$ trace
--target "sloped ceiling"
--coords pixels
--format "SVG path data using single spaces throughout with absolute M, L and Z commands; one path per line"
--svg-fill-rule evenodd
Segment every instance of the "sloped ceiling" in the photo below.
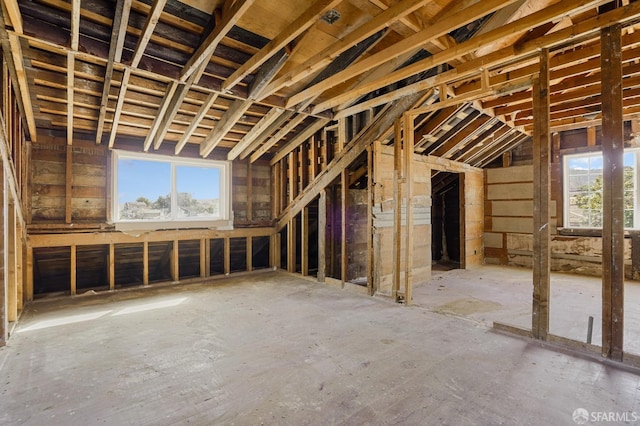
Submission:
M 640 112 L 640 30 L 636 32 L 640 3 L 623 1 L 618 5 L 605 1 L 475 0 L 183 0 L 3 0 L 1 38 L 5 59 L 16 76 L 20 105 L 27 118 L 27 130 L 34 141 L 41 132 L 61 133 L 72 145 L 74 132 L 114 148 L 125 145 L 150 151 L 170 147 L 177 155 L 184 149 L 196 150 L 204 157 L 211 155 L 251 159 L 268 158 L 305 130 L 313 131 L 338 119 L 379 110 L 385 104 L 417 92 L 425 92 L 424 103 L 430 109 L 416 119 L 416 151 L 483 166 L 531 136 L 532 124 L 531 86 L 538 69 L 539 49 L 549 48 L 552 84 L 551 97 L 551 125 L 554 130 L 574 129 L 600 123 L 600 27 L 618 22 L 623 25 L 624 103 L 626 117 L 633 118 Z

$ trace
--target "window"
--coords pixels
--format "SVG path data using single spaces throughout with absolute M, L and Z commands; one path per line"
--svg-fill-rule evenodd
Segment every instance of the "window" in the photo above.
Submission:
M 602 222 L 603 200 L 602 196 L 603 180 L 603 158 L 601 152 L 583 155 L 572 155 L 564 157 L 564 213 L 564 226 L 570 228 L 602 228 Z M 625 229 L 631 229 L 640 228 L 640 214 L 635 213 L 638 209 L 638 192 L 640 188 L 637 170 L 640 163 L 640 150 L 626 150 L 624 154 L 624 213 Z
M 232 225 L 230 210 L 230 162 L 176 158 L 150 154 L 133 153 L 114 150 L 113 185 L 113 203 L 114 221 L 118 229 L 147 229 L 197 227 L 228 227 Z

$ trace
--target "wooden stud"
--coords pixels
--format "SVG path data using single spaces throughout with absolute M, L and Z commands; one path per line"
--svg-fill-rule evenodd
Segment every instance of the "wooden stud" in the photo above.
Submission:
M 25 289 L 24 268 L 23 269 L 24 262 L 23 231 L 19 221 L 16 221 L 16 225 L 15 252 L 15 264 L 16 286 L 17 296 L 16 294 L 17 313 L 20 314 L 24 305 Z
M 226 237 L 224 239 L 224 272 L 227 276 L 230 272 L 230 238 Z
M 73 147 L 67 144 L 66 151 L 65 176 L 65 223 L 70 224 L 72 221 L 72 199 L 73 165 L 72 161 L 73 155 Z
M 172 270 L 172 280 L 175 282 L 179 282 L 180 277 L 179 264 L 179 240 L 174 238 L 173 243 L 173 249 L 171 254 Z
M 297 172 L 297 160 L 295 155 L 295 151 L 291 151 L 288 156 L 288 196 L 287 205 L 290 205 L 295 198 L 296 194 L 297 184 L 296 186 Z
M 319 195 L 318 214 L 318 267 L 317 278 L 318 282 L 325 282 L 326 272 L 326 236 L 327 214 L 327 198 L 326 189 L 321 190 Z
M 281 205 L 281 195 L 280 197 L 281 189 L 281 170 L 282 162 L 278 162 L 271 168 L 272 180 L 272 185 L 271 189 L 272 195 L 272 217 L 276 217 L 279 215 L 282 208 Z
M 252 222 L 253 220 L 253 184 L 252 169 L 252 165 L 249 161 L 247 164 L 247 208 L 246 215 L 247 221 Z
M 310 154 L 309 152 L 310 160 L 310 180 L 314 180 L 318 173 L 319 154 L 318 145 L 318 141 L 316 136 L 312 136 L 309 141 L 310 141 Z
M 534 116 L 533 161 L 534 184 L 533 205 L 533 279 L 532 333 L 535 339 L 546 340 L 549 328 L 550 268 L 550 213 L 549 204 L 550 182 L 550 133 L 549 122 L 550 106 L 549 53 L 548 49 L 543 49 L 540 54 L 540 67 L 539 78 L 535 80 L 533 91 Z
M 149 247 L 148 234 L 145 234 L 145 238 L 143 242 L 143 285 L 147 286 L 148 284 L 149 286 Z
M 109 246 L 108 269 L 109 290 L 113 291 L 115 288 L 115 246 L 112 242 Z
M 211 241 L 208 237 L 204 239 L 205 243 L 205 256 L 204 261 L 205 275 L 203 276 L 207 277 L 211 276 Z
M 5 346 L 8 338 L 7 301 L 7 295 L 8 291 L 7 286 L 5 258 L 5 252 L 7 248 L 5 245 L 5 236 L 7 232 L 5 212 L 7 209 L 7 194 L 8 184 L 6 178 L 4 158 L 0 165 L 0 178 L 2 178 L 2 184 L 0 184 L 0 232 L 1 237 L 0 240 L 0 347 Z M 0 141 L 4 145 L 4 141 Z
M 413 272 L 414 233 L 413 229 L 413 184 L 414 176 L 413 172 L 414 164 L 414 117 L 410 114 L 404 114 L 404 138 L 403 143 L 405 172 L 404 176 L 406 188 L 406 223 L 405 227 L 406 231 L 405 240 L 405 305 L 409 306 L 412 302 Z
M 589 126 L 587 129 L 587 146 L 588 146 L 592 147 L 596 145 L 596 126 Z
M 206 247 L 208 240 L 205 238 L 201 238 L 200 241 L 199 255 L 200 271 L 200 277 L 203 278 L 207 276 L 206 266 L 207 260 L 207 252 Z
M 66 87 L 67 97 L 67 144 L 71 146 L 73 142 L 74 120 L 74 92 L 75 88 L 74 84 L 75 68 L 75 58 L 74 53 L 68 51 L 67 56 L 67 89 Z
M 7 281 L 7 286 L 8 290 L 7 295 L 7 318 L 9 322 L 13 322 L 17 321 L 17 281 L 18 277 L 16 275 L 16 220 L 15 201 L 10 199 L 8 204 L 7 215 L 7 225 L 6 234 L 7 244 L 6 249 L 7 253 L 6 258 L 6 266 L 7 272 L 5 278 Z
M 253 242 L 252 237 L 248 236 L 250 237 L 246 237 L 246 270 L 248 271 L 252 271 L 253 269 L 253 255 L 252 257 L 253 251 Z
M 602 277 L 602 356 L 621 362 L 623 357 L 624 315 L 624 143 L 622 97 L 621 25 L 620 24 L 601 30 L 602 91 L 603 175 L 603 208 L 602 261 L 603 272 Z
M 395 202 L 393 216 L 393 253 L 394 255 L 392 265 L 393 270 L 392 277 L 392 297 L 394 301 L 399 302 L 400 279 L 401 269 L 401 250 L 402 228 L 402 141 L 402 120 L 398 119 L 394 126 L 394 161 L 393 192 Z
M 71 244 L 70 249 L 70 293 L 72 296 L 77 294 L 77 255 L 76 244 Z
M 347 209 L 348 199 L 347 195 L 348 189 L 348 182 L 349 176 L 347 168 L 343 168 L 341 175 L 341 203 L 340 201 L 341 209 L 341 229 L 340 233 L 341 239 L 341 263 L 340 261 L 341 269 L 341 280 L 343 284 L 348 281 L 348 266 L 347 243 Z
M 301 231 L 300 229 L 301 237 L 301 274 L 305 276 L 309 275 L 309 212 L 309 208 L 305 207 L 301 212 Z
M 288 225 L 287 240 L 287 268 L 289 272 L 296 272 L 296 226 L 295 217 L 290 220 Z
M 33 283 L 34 285 L 33 276 L 33 251 L 32 247 L 28 244 L 26 244 L 25 265 L 24 269 L 25 273 L 24 275 L 25 285 L 25 301 L 29 302 L 33 301 L 34 290 Z

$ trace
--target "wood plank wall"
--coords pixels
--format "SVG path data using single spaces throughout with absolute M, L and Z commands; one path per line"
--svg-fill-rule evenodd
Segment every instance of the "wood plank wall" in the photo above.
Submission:
M 484 243 L 486 263 L 532 268 L 533 242 L 533 169 L 530 165 L 485 169 L 486 187 Z M 561 172 L 561 167 L 552 165 L 552 184 L 550 208 L 551 216 L 551 271 L 572 272 L 600 277 L 602 269 L 602 237 L 572 236 L 558 235 L 557 228 L 562 193 L 560 177 L 556 174 Z M 625 269 L 627 277 L 631 279 L 631 239 L 627 238 L 624 242 Z

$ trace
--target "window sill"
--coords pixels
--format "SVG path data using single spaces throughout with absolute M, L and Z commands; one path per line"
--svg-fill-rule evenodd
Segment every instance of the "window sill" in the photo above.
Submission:
M 117 222 L 114 224 L 117 231 L 126 232 L 163 230 L 170 229 L 206 229 L 229 230 L 233 229 L 233 220 L 202 220 L 200 221 L 174 221 L 152 222 Z
M 588 228 L 557 228 L 558 235 L 563 236 L 588 237 L 602 237 L 602 229 Z M 625 238 L 629 238 L 633 237 L 640 236 L 640 230 L 634 230 L 625 230 L 624 234 Z

